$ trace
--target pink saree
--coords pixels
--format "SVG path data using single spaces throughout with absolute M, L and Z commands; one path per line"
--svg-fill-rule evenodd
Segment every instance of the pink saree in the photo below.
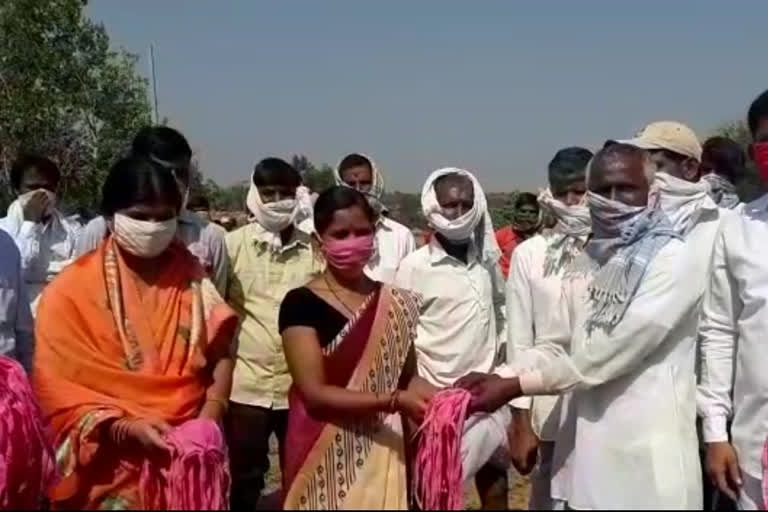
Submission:
M 330 423 L 317 420 L 308 413 L 300 393 L 294 387 L 290 393 L 290 412 L 283 469 L 285 496 L 284 509 L 322 509 L 329 510 L 352 509 L 407 509 L 407 485 L 402 422 L 399 414 L 382 413 L 366 419 L 348 420 Z M 421 299 L 409 292 L 384 286 L 367 300 L 330 345 L 324 349 L 326 376 L 330 384 L 356 391 L 390 393 L 396 389 L 415 335 Z

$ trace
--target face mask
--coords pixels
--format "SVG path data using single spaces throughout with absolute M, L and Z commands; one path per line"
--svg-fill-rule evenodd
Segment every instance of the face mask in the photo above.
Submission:
M 373 244 L 374 238 L 372 234 L 367 236 L 353 237 L 341 240 L 334 240 L 324 241 L 322 251 L 328 264 L 332 267 L 341 270 L 351 270 L 364 267 L 370 259 L 373 253 Z
M 589 208 L 592 221 L 592 229 L 596 238 L 614 238 L 620 236 L 623 227 L 635 220 L 641 214 L 646 211 L 647 206 L 631 206 L 621 202 L 606 198 L 602 196 L 588 191 L 587 194 L 587 203 Z
M 752 148 L 753 152 L 753 158 L 757 168 L 764 182 L 768 183 L 768 142 L 755 143 Z
M 273 233 L 278 233 L 285 229 L 293 223 L 296 218 L 298 208 L 298 204 L 295 198 L 287 199 L 264 204 L 256 186 L 251 185 L 247 196 L 246 203 L 249 210 L 253 215 L 254 219 L 265 229 Z
M 112 229 L 115 240 L 122 249 L 135 256 L 143 258 L 155 258 L 168 248 L 176 233 L 177 227 L 177 219 L 173 218 L 162 222 L 140 221 L 121 214 L 115 214 Z

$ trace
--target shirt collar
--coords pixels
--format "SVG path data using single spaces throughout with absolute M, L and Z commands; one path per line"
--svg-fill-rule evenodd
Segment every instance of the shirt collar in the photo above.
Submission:
M 436 236 L 433 236 L 430 241 L 428 246 L 430 255 L 430 261 L 433 266 L 441 263 L 445 260 L 461 261 L 455 258 L 446 252 L 442 245 L 439 241 Z M 467 265 L 476 262 L 480 262 L 480 259 L 474 243 L 469 243 Z
M 284 252 L 294 247 L 298 246 L 309 247 L 311 244 L 311 234 L 309 233 L 299 225 L 295 225 L 291 238 L 287 244 L 279 248 L 278 252 Z M 274 237 L 275 234 L 267 230 L 257 222 L 253 222 L 249 224 L 249 234 L 252 238 L 254 244 L 258 246 L 267 246 Z

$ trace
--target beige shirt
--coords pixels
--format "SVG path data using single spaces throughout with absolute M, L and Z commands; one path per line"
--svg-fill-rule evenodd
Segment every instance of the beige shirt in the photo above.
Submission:
M 314 256 L 308 233 L 297 228 L 288 244 L 276 251 L 270 250 L 264 240 L 266 230 L 256 222 L 228 234 L 225 240 L 230 263 L 227 293 L 227 301 L 236 311 L 240 319 L 240 326 L 236 337 L 237 351 L 231 396 L 233 402 L 254 406 L 278 409 L 288 409 L 287 395 L 291 382 L 278 329 L 278 315 L 281 302 L 288 291 L 306 284 L 311 278 L 322 270 L 322 263 Z
M 496 262 L 486 263 L 480 261 L 471 245 L 467 265 L 447 254 L 438 241 L 434 237 L 430 244 L 412 253 L 401 262 L 394 285 L 422 294 L 423 308 L 419 321 L 415 343 L 419 375 L 435 386 L 452 386 L 455 381 L 471 372 L 489 373 L 494 370 L 501 342 L 506 334 L 505 325 L 503 278 Z

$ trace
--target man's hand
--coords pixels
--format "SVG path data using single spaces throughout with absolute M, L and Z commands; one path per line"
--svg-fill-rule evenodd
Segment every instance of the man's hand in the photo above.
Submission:
M 530 412 L 526 409 L 513 409 L 512 416 L 513 420 L 508 430 L 508 437 L 510 457 L 515 468 L 521 475 L 527 475 L 532 471 L 536 464 L 538 453 L 539 439 L 534 432 L 531 425 Z
M 47 193 L 43 190 L 35 190 L 37 191 L 30 192 L 27 199 L 22 204 L 22 209 L 24 220 L 35 223 L 39 223 L 42 219 L 49 205 L 50 201 Z
M 471 373 L 457 381 L 454 386 L 465 389 L 473 395 L 472 400 L 469 405 L 468 414 L 478 413 L 476 412 L 492 413 L 504 405 L 511 400 L 520 396 L 520 390 L 518 378 L 504 379 L 496 375 Z
M 720 442 L 718 443 L 710 443 L 707 445 L 706 468 L 707 473 L 713 485 L 733 500 L 737 501 L 742 483 L 741 472 L 739 468 L 737 455 L 729 442 Z

